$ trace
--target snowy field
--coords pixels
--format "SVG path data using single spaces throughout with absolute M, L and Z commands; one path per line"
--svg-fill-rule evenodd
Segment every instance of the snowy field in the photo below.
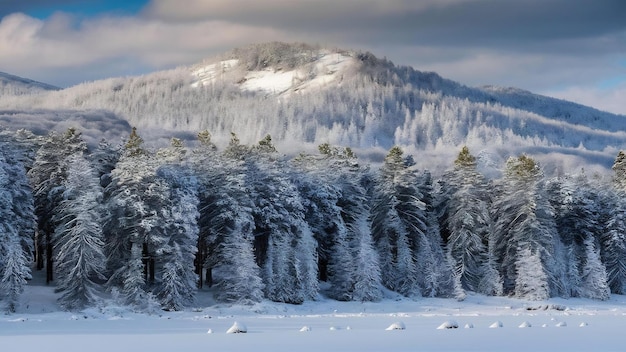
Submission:
M 18 313 L 0 316 L 0 351 L 35 351 L 43 348 L 47 351 L 108 351 L 281 351 L 426 351 L 439 350 L 462 351 L 623 351 L 626 347 L 626 296 L 615 295 L 607 302 L 578 299 L 555 299 L 544 302 L 531 302 L 512 299 L 470 295 L 463 303 L 445 299 L 421 299 L 416 301 L 390 298 L 378 303 L 338 302 L 326 299 L 297 306 L 266 302 L 250 307 L 217 305 L 180 312 L 162 312 L 154 315 L 136 314 L 120 307 L 110 306 L 100 309 L 90 309 L 79 313 L 59 312 L 52 286 L 27 286 L 24 301 Z M 236 322 L 248 329 L 246 334 L 229 334 L 225 332 Z M 443 323 L 457 323 L 458 329 L 437 329 Z M 405 326 L 405 330 L 386 330 L 395 323 Z M 490 328 L 497 322 L 503 327 Z M 203 292 L 199 300 L 210 295 Z M 208 300 L 197 305 L 210 304 Z

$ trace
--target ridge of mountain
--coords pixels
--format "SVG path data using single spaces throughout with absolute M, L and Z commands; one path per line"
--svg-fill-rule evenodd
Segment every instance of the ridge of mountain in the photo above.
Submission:
M 0 95 L 8 94 L 9 95 L 17 95 L 37 93 L 43 91 L 58 90 L 61 89 L 52 85 L 17 76 L 3 72 L 0 72 Z
M 269 133 L 278 147 L 296 153 L 316 150 L 317 144 L 326 143 L 353 147 L 363 157 L 377 161 L 394 145 L 400 145 L 407 152 L 419 156 L 425 165 L 432 168 L 448 167 L 461 146 L 466 145 L 482 155 L 488 155 L 494 164 L 500 163 L 509 156 L 527 152 L 555 165 L 554 170 L 582 166 L 608 168 L 618 150 L 626 148 L 626 116 L 613 114 L 570 102 L 535 94 L 515 88 L 487 87 L 469 87 L 444 78 L 433 72 L 422 72 L 408 66 L 400 66 L 366 52 L 344 50 L 298 43 L 292 44 L 273 42 L 235 49 L 191 65 L 141 76 L 113 78 L 81 84 L 61 90 L 21 96 L 0 96 L 0 108 L 24 111 L 29 109 L 66 110 L 108 110 L 139 129 L 192 135 L 204 129 L 209 130 L 218 144 L 225 145 L 234 130 L 243 143 L 254 144 Z

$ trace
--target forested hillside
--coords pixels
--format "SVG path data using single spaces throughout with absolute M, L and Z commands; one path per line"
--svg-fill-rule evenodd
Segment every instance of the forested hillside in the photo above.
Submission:
M 297 304 L 324 296 L 346 301 L 378 301 L 390 290 L 408 297 L 447 297 L 463 299 L 468 292 L 539 300 L 551 297 L 584 297 L 603 300 L 626 291 L 626 155 L 620 151 L 614 163 L 614 177 L 607 179 L 583 173 L 546 177 L 540 164 L 529 155 L 511 156 L 502 167 L 503 177 L 488 180 L 479 170 L 471 149 L 459 148 L 457 157 L 446 161 L 448 170 L 436 179 L 398 146 L 389 149 L 380 168 L 372 169 L 349 148 L 321 143 L 317 152 L 286 158 L 277 150 L 270 135 L 251 145 L 243 144 L 234 133 L 225 148 L 217 148 L 206 130 L 198 134 L 197 147 L 189 148 L 179 139 L 171 139 L 171 145 L 157 150 L 148 149 L 135 128 L 122 146 L 101 143 L 97 148 L 88 148 L 79 131 L 73 128 L 41 138 L 24 131 L 1 134 L 0 157 L 0 297 L 5 310 L 13 311 L 34 270 L 45 270 L 48 282 L 60 292 L 59 304 L 67 310 L 76 310 L 114 300 L 140 311 L 179 310 L 192 306 L 195 296 L 211 294 L 220 302 L 250 304 L 264 299 Z
M 58 90 L 58 88 L 51 85 L 16 76 L 1 72 L 0 73 L 0 96 L 7 95 L 25 95 L 38 93 L 53 90 Z
M 545 165 L 550 174 L 581 167 L 593 170 L 610 167 L 615 154 L 626 145 L 626 118 L 587 107 L 514 89 L 493 87 L 473 88 L 445 79 L 435 73 L 421 72 L 409 67 L 397 65 L 368 53 L 300 44 L 268 43 L 237 49 L 191 66 L 141 76 L 117 78 L 85 83 L 61 90 L 21 96 L 0 95 L 0 109 L 27 111 L 34 108 L 52 110 L 108 110 L 146 133 L 149 144 L 157 146 L 150 133 L 156 132 L 160 136 L 175 133 L 187 140 L 201 130 L 211 130 L 216 144 L 223 148 L 228 144 L 231 132 L 236 131 L 243 144 L 252 144 L 269 134 L 273 136 L 276 145 L 294 156 L 301 151 L 314 152 L 317 146 L 324 143 L 351 147 L 368 160 L 382 161 L 387 150 L 396 145 L 416 156 L 432 170 L 443 171 L 455 151 L 466 145 L 480 155 L 479 164 L 485 159 L 501 165 L 509 155 L 531 154 Z

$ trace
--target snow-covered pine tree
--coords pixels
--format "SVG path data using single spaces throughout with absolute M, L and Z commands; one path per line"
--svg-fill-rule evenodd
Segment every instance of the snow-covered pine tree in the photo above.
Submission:
M 626 154 L 623 150 L 619 151 L 613 164 L 612 168 L 614 172 L 614 181 L 616 188 L 622 191 L 626 192 Z
M 494 263 L 488 259 L 488 250 L 491 226 L 491 217 L 489 213 L 489 205 L 490 201 L 487 188 L 487 180 L 476 170 L 476 160 L 467 147 L 463 147 L 454 163 L 454 169 L 447 173 L 445 185 L 449 187 L 446 202 L 446 212 L 441 222 L 448 234 L 446 248 L 456 275 L 463 289 L 490 295 L 501 292 L 500 281 L 495 268 L 490 267 Z
M 209 285 L 216 284 L 216 298 L 220 301 L 246 304 L 260 302 L 263 297 L 263 283 L 260 277 L 260 270 L 255 258 L 253 245 L 254 239 L 254 219 L 252 215 L 252 201 L 246 192 L 245 175 L 241 161 L 225 158 L 218 154 L 208 132 L 204 131 L 199 134 L 200 147 L 193 152 L 192 161 L 195 172 L 199 180 L 199 226 L 200 236 L 198 241 L 197 272 L 200 276 L 205 268 L 208 273 Z
M 101 187 L 106 188 L 111 181 L 111 173 L 119 159 L 121 154 L 121 146 L 112 146 L 110 143 L 103 139 L 93 151 L 88 156 L 88 158 L 91 162 L 92 166 L 95 170 L 100 182 Z
M 63 185 L 64 190 L 63 199 L 57 207 L 55 218 L 56 226 L 54 235 L 55 269 L 57 280 L 56 290 L 61 293 L 59 300 L 60 305 L 69 310 L 73 310 L 95 305 L 99 299 L 98 293 L 100 284 L 105 281 L 106 258 L 104 254 L 104 246 L 101 222 L 101 210 L 102 192 L 97 175 L 88 162 L 80 152 L 68 157 L 68 164 L 67 177 Z
M 195 174 L 199 181 L 198 195 L 199 199 L 199 217 L 198 222 L 199 230 L 197 250 L 195 263 L 196 267 L 195 271 L 199 278 L 198 285 L 200 289 L 206 284 L 213 286 L 212 271 L 213 264 L 217 262 L 216 249 L 221 239 L 220 237 L 222 224 L 217 219 L 223 213 L 218 205 L 229 193 L 226 189 L 228 175 L 239 175 L 241 179 L 244 172 L 238 172 L 234 170 L 226 170 L 226 158 L 222 158 L 217 152 L 217 148 L 211 139 L 211 134 L 205 130 L 198 134 L 199 147 L 191 153 L 190 162 Z
M 274 153 L 256 148 L 246 153 L 233 153 L 232 149 L 244 149 L 234 142 L 225 153 L 228 157 L 243 160 L 245 164 L 245 183 L 253 201 L 253 214 L 255 222 L 255 238 L 256 256 L 262 270 L 265 286 L 266 297 L 274 301 L 299 304 L 306 300 L 315 299 L 318 293 L 317 245 L 312 232 L 305 220 L 305 212 L 302 199 L 296 187 L 289 179 L 288 164 L 283 161 Z
M 584 247 L 585 253 L 581 273 L 581 287 L 579 292 L 581 297 L 604 300 L 608 300 L 610 297 L 610 289 L 608 283 L 607 273 L 604 265 L 601 260 L 600 252 L 597 248 L 596 239 L 590 236 L 587 236 L 584 241 Z
M 20 295 L 22 294 L 27 281 L 31 276 L 30 268 L 28 264 L 28 260 L 21 245 L 17 234 L 11 233 L 5 228 L 0 235 L 0 240 L 2 244 L 0 251 L 3 257 L 0 269 L 0 296 L 8 312 L 15 312 L 19 302 Z
M 417 192 L 414 186 L 417 182 L 417 176 L 408 169 L 403 156 L 403 152 L 399 147 L 395 147 L 390 150 L 380 171 L 380 175 L 376 181 L 373 191 L 372 220 L 372 233 L 380 258 L 383 285 L 392 290 L 409 297 L 421 296 L 423 290 L 419 285 L 419 277 L 417 259 L 415 253 L 419 245 L 428 242 L 419 240 L 425 237 L 424 233 L 411 233 L 400 217 L 399 212 L 400 201 L 398 193 L 402 192 L 409 193 L 407 198 L 414 209 L 409 209 L 408 204 L 403 204 L 405 212 L 412 210 L 421 211 L 425 210 L 425 205 L 420 199 L 422 194 L 412 194 L 408 192 Z M 420 220 L 412 217 L 411 222 Z M 415 215 L 410 213 L 406 215 Z
M 361 234 L 355 240 L 356 255 L 354 261 L 354 266 L 355 270 L 354 277 L 354 287 L 352 295 L 352 300 L 359 301 L 378 301 L 382 299 L 381 282 L 381 275 L 378 254 L 375 249 L 371 233 L 371 227 L 368 218 L 369 212 L 365 213 L 355 213 L 356 217 L 354 222 L 350 224 L 349 228 L 357 234 Z
M 176 164 L 161 166 L 157 172 L 157 177 L 165 180 L 169 190 L 169 199 L 160 210 L 161 222 L 158 226 L 162 228 L 167 242 L 160 246 L 155 252 L 158 266 L 153 291 L 155 295 L 160 301 L 163 308 L 169 310 L 179 310 L 193 303 L 197 289 L 197 282 L 198 278 L 194 270 L 194 262 L 197 250 L 198 234 L 198 203 L 198 181 L 184 165 Z M 175 143 L 173 148 L 180 149 Z
M 600 210 L 600 223 L 605 225 L 600 238 L 601 257 L 607 272 L 608 283 L 612 293 L 622 294 L 626 294 L 626 153 L 620 150 L 613 165 L 614 175 L 612 184 L 598 184 L 598 207 Z
M 322 144 L 318 148 L 320 152 L 319 156 L 301 155 L 294 161 L 298 171 L 291 178 L 296 183 L 305 201 L 306 213 L 306 220 L 310 225 L 318 242 L 320 275 L 321 279 L 330 283 L 329 296 L 339 300 L 376 301 L 382 298 L 380 268 L 377 254 L 371 237 L 369 200 L 365 185 L 368 178 L 368 169 L 361 166 L 351 149 Z
M 35 205 L 35 213 L 37 217 L 38 225 L 36 253 L 37 269 L 43 269 L 45 258 L 46 276 L 46 281 L 50 282 L 53 278 L 53 245 L 52 236 L 56 227 L 53 220 L 57 205 L 62 200 L 63 183 L 67 176 L 66 158 L 73 154 L 86 151 L 86 144 L 83 140 L 79 131 L 74 128 L 70 128 L 62 135 L 55 132 L 50 132 L 42 147 L 38 150 L 32 167 L 28 172 L 28 176 L 33 189 Z
M 601 267 L 598 267 L 595 256 L 595 248 L 603 234 L 603 227 L 600 222 L 601 210 L 598 203 L 599 197 L 596 191 L 592 188 L 586 175 L 582 171 L 581 175 L 567 176 L 553 183 L 557 184 L 560 191 L 560 200 L 557 207 L 557 225 L 561 239 L 568 250 L 568 268 L 566 278 L 566 288 L 572 296 L 579 296 L 591 298 L 600 298 L 605 296 L 604 290 L 599 282 L 606 279 L 606 270 L 600 261 Z M 589 263 L 594 268 L 586 268 Z M 583 283 L 583 276 L 587 277 Z M 583 275 L 584 270 L 588 272 Z M 594 275 L 593 279 L 590 275 Z
M 113 287 L 120 287 L 121 298 L 128 304 L 141 309 L 147 308 L 152 305 L 147 303 L 146 299 L 152 296 L 147 294 L 148 286 L 155 282 L 156 272 L 155 264 L 158 256 L 169 241 L 163 225 L 161 212 L 169 201 L 170 191 L 165 180 L 155 175 L 160 164 L 156 157 L 142 147 L 143 141 L 134 128 L 125 146 L 121 157 L 115 169 L 111 172 L 112 180 L 105 190 L 107 195 L 107 215 L 105 223 L 105 236 L 107 260 L 107 269 L 109 273 L 108 286 Z
M 530 157 L 523 155 L 517 158 L 511 157 L 507 162 L 506 169 L 500 194 L 493 203 L 492 214 L 495 220 L 493 235 L 493 254 L 503 279 L 504 294 L 528 295 L 530 297 L 543 297 L 544 282 L 539 282 L 544 276 L 540 275 L 529 281 L 523 277 L 519 277 L 520 273 L 526 273 L 526 270 L 518 269 L 518 264 L 525 263 L 521 257 L 529 252 L 539 258 L 543 273 L 547 279 L 545 283 L 550 296 L 557 296 L 562 294 L 564 290 L 564 284 L 562 280 L 565 270 L 565 250 L 558 236 L 554 216 L 554 210 L 546 197 L 542 182 L 542 171 L 538 164 Z M 537 291 L 537 294 L 531 292 L 533 285 Z M 524 253 L 520 253 L 520 249 L 525 249 Z M 531 282 L 531 287 L 524 284 Z
M 12 137 L 10 141 L 0 142 L 0 149 L 2 151 L 5 164 L 4 169 L 10 181 L 9 185 L 9 189 L 12 199 L 11 205 L 13 214 L 11 218 L 5 220 L 11 222 L 15 227 L 19 237 L 20 243 L 24 251 L 27 258 L 31 258 L 34 251 L 34 241 L 36 225 L 36 217 L 34 213 L 34 201 L 33 192 L 26 173 L 26 170 L 32 162 L 30 154 L 34 155 L 34 151 L 30 150 L 33 146 L 28 146 L 30 142 L 19 141 L 20 137 L 19 131 Z
M 435 295 L 444 294 L 451 289 L 451 271 L 444 255 L 435 212 L 432 186 L 429 173 L 418 174 L 411 159 L 403 157 L 403 152 L 398 146 L 390 150 L 381 169 L 373 190 L 372 223 L 372 233 L 379 253 L 384 285 L 406 296 Z
M 532 252 L 530 248 L 527 246 L 517 250 L 517 256 L 515 264 L 515 269 L 517 272 L 515 283 L 515 288 L 514 293 L 516 297 L 533 300 L 544 300 L 550 298 L 550 291 L 548 281 L 548 276 L 545 271 L 545 268 L 538 252 Z
M 425 296 L 451 296 L 454 290 L 453 269 L 445 253 L 437 216 L 435 193 L 431 175 L 429 171 L 423 171 L 419 176 L 417 185 L 419 193 L 422 195 L 422 201 L 425 206 L 424 212 L 415 214 L 415 216 L 425 216 L 421 221 L 416 221 L 413 225 L 419 226 L 424 225 L 426 226 L 421 230 L 426 234 L 425 239 L 429 245 L 420 246 L 418 250 L 418 258 L 428 258 L 428 260 L 418 262 L 422 267 L 421 271 L 428 274 L 424 278 L 425 280 L 423 284 Z M 409 159 L 408 165 L 414 165 L 413 159 Z
M 32 252 L 32 233 L 28 231 L 33 229 L 34 222 L 32 198 L 23 197 L 22 192 L 25 179 L 25 173 L 21 172 L 22 178 L 14 178 L 19 172 L 20 166 L 11 164 L 11 157 L 4 154 L 11 152 L 11 148 L 4 148 L 0 153 L 0 298 L 8 312 L 14 312 L 17 307 L 19 299 L 27 280 L 32 276 L 27 255 Z M 28 226 L 28 219 L 30 219 L 30 226 Z
M 310 156 L 301 155 L 294 163 L 297 169 L 291 176 L 292 181 L 296 184 L 302 197 L 305 210 L 305 220 L 309 225 L 318 244 L 318 264 L 320 280 L 330 282 L 330 288 L 327 294 L 331 297 L 338 300 L 347 301 L 352 299 L 353 281 L 352 273 L 354 269 L 353 258 L 349 247 L 348 230 L 341 215 L 342 211 L 338 204 L 341 193 L 339 186 L 331 182 L 329 178 L 334 177 L 339 170 L 323 170 L 326 165 L 324 160 Z
M 331 182 L 339 187 L 340 195 L 337 205 L 340 210 L 341 219 L 346 228 L 346 248 L 350 256 L 352 264 L 351 268 L 336 269 L 336 271 L 343 270 L 350 272 L 352 286 L 351 291 L 352 300 L 365 301 L 376 301 L 382 298 L 382 289 L 380 266 L 377 252 L 373 243 L 370 220 L 371 216 L 367 186 L 370 182 L 371 176 L 369 169 L 360 165 L 356 157 L 347 147 L 341 154 L 341 158 L 333 157 L 325 159 L 333 166 L 328 170 L 337 169 L 333 172 L 334 178 Z M 334 262 L 340 262 L 341 251 L 334 250 L 333 254 Z

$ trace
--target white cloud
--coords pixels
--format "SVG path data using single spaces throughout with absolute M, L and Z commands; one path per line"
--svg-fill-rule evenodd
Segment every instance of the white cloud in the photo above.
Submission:
M 183 7 L 179 0 L 154 0 L 143 10 L 146 16 L 170 20 L 183 21 L 203 20 L 209 18 L 232 19 L 241 19 L 253 17 L 262 18 L 271 17 L 288 21 L 287 16 L 304 17 L 315 20 L 331 17 L 348 19 L 358 17 L 366 17 L 393 14 L 399 14 L 409 11 L 416 11 L 447 6 L 451 4 L 473 1 L 477 0 L 388 0 L 384 1 L 376 0 L 238 0 L 186 0 Z
M 121 62 L 132 63 L 131 71 L 144 71 L 185 64 L 193 63 L 209 55 L 258 41 L 283 40 L 290 40 L 289 35 L 268 27 L 251 26 L 221 21 L 207 21 L 188 23 L 167 23 L 158 20 L 132 17 L 106 17 L 91 19 L 76 23 L 72 18 L 62 14 L 56 15 L 45 21 L 17 13 L 4 17 L 0 23 L 0 68 L 10 73 L 24 75 L 33 79 L 33 72 L 45 73 L 55 69 L 77 69 L 74 75 L 79 76 L 81 68 L 98 69 L 109 72 L 108 66 L 119 66 Z
M 620 84 L 610 89 L 593 87 L 577 86 L 570 87 L 563 90 L 555 91 L 544 91 L 543 94 L 557 98 L 572 101 L 581 104 L 594 107 L 598 109 L 626 116 L 626 80 Z

